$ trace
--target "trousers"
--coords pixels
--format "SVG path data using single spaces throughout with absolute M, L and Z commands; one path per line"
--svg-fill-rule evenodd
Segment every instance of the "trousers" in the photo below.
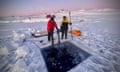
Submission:
M 54 43 L 53 32 L 48 32 L 48 41 L 52 41 L 52 46 L 54 46 Z

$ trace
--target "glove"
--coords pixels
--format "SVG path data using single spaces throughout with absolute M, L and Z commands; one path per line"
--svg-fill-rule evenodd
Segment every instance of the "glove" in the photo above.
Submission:
M 57 27 L 57 33 L 59 33 L 59 29 Z
M 72 25 L 72 22 L 70 22 L 70 25 Z

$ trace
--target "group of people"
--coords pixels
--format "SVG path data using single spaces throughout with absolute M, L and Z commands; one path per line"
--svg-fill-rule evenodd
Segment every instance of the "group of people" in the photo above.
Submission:
M 52 41 L 51 40 L 53 41 L 54 40 L 53 36 L 55 27 L 56 28 L 58 33 L 60 30 L 62 34 L 61 35 L 61 39 L 65 39 L 63 38 L 67 39 L 68 27 L 68 25 L 72 25 L 71 21 L 65 16 L 63 16 L 63 20 L 62 18 L 60 29 L 59 30 L 57 24 L 55 20 L 55 16 L 53 16 L 55 15 L 51 16 L 49 22 L 48 20 L 47 27 L 48 37 L 48 41 Z

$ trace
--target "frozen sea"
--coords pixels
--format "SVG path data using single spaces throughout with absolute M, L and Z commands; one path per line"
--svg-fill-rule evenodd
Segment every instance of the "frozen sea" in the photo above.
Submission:
M 68 41 L 69 41 L 79 47 L 83 50 L 91 54 L 91 56 L 73 68 L 66 72 L 120 72 L 120 34 L 119 30 L 120 24 L 120 10 L 111 10 L 107 9 L 105 10 L 90 10 L 86 11 L 82 10 L 76 11 L 72 11 L 71 13 L 72 29 L 76 29 L 81 30 L 82 34 L 83 35 L 79 37 L 73 36 L 73 40 L 72 41 L 71 36 L 69 33 L 68 37 Z M 1 18 L 0 23 L 0 72 L 48 72 L 43 56 L 40 49 L 46 46 L 47 38 L 47 36 L 38 38 L 32 38 L 31 33 L 43 31 L 46 31 L 46 27 L 48 19 L 46 19 L 44 15 L 39 17 L 33 17 L 29 18 L 25 17 L 15 17 L 13 18 L 9 17 L 5 18 Z M 67 15 L 68 17 L 68 12 L 61 12 L 59 13 L 55 13 L 58 26 L 60 26 L 60 21 L 63 15 Z M 55 32 L 54 37 L 57 41 L 57 36 Z M 42 39 L 43 43 L 39 43 Z

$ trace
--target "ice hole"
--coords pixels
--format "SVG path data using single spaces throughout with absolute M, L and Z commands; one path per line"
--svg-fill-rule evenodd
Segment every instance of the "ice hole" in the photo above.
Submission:
M 66 72 L 68 71 L 82 62 L 87 59 L 90 55 L 90 54 L 83 50 L 79 47 L 75 46 L 73 43 L 69 42 L 64 42 L 60 44 L 60 47 L 57 43 L 54 47 L 49 46 L 41 49 L 45 62 L 48 70 L 48 72 Z

